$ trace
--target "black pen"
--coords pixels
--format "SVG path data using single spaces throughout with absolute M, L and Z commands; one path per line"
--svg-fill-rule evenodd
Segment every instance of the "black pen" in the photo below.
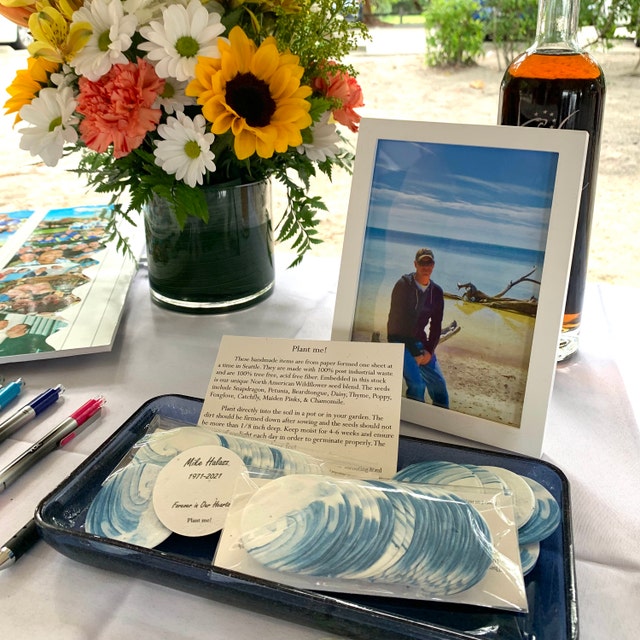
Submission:
M 28 523 L 0 548 L 0 571 L 11 566 L 38 541 L 40 537 L 34 519 Z

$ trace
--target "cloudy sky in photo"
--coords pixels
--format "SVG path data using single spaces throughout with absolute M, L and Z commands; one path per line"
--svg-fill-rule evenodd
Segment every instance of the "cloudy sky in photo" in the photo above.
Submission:
M 545 246 L 558 157 L 554 152 L 379 139 L 372 185 L 368 226 L 433 236 L 538 250 Z

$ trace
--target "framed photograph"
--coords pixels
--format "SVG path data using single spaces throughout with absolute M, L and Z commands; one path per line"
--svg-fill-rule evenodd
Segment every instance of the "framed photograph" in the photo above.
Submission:
M 583 175 L 587 138 L 586 132 L 529 128 L 363 119 L 359 134 L 332 333 L 333 340 L 405 343 L 402 420 L 512 451 L 540 456 L 553 381 Z

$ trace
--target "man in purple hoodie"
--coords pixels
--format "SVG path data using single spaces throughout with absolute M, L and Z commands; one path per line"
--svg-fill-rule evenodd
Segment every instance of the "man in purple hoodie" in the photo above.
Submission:
M 435 263 L 433 251 L 427 248 L 417 250 L 414 262 L 415 272 L 403 275 L 396 283 L 393 288 L 387 326 L 387 338 L 389 342 L 405 343 L 403 376 L 407 385 L 407 397 L 425 403 L 425 390 L 429 394 L 433 405 L 449 409 L 449 398 L 445 379 L 438 363 L 435 351 L 440 338 L 444 308 L 444 297 L 442 288 L 431 279 Z

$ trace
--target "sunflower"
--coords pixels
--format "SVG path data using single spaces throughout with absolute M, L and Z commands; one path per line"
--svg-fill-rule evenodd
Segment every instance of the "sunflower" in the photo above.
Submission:
M 21 120 L 19 113 L 21 107 L 32 102 L 42 88 L 48 86 L 49 80 L 49 75 L 54 72 L 59 68 L 58 64 L 44 59 L 36 58 L 27 58 L 27 69 L 18 70 L 14 79 L 7 91 L 11 97 L 5 102 L 4 107 L 7 114 L 16 113 L 15 124 Z
M 195 70 L 195 79 L 187 86 L 186 94 L 197 98 L 198 104 L 202 105 L 202 113 L 211 124 L 211 131 L 218 136 L 231 130 L 234 138 L 234 152 L 239 160 L 247 159 L 255 153 L 262 158 L 268 158 L 302 144 L 301 131 L 311 126 L 310 103 L 307 99 L 312 93 L 311 87 L 299 84 L 305 68 L 299 66 L 299 57 L 290 53 L 279 53 L 274 37 L 266 38 L 259 47 L 247 37 L 242 29 L 237 26 L 230 31 L 228 43 L 222 38 L 218 40 L 219 58 L 199 57 Z

